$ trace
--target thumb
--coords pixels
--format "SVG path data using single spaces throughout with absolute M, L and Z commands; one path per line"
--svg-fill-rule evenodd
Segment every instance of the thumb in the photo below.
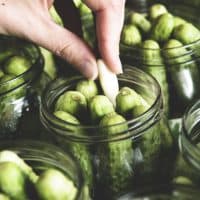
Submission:
M 76 35 L 68 30 L 56 24 L 52 21 L 48 19 L 44 19 L 41 23 L 36 26 L 35 30 L 31 29 L 31 31 L 25 37 L 35 43 L 51 51 L 55 54 L 61 57 L 67 61 L 75 67 L 86 77 L 92 79 L 96 79 L 98 74 L 97 66 L 95 57 L 86 43 L 82 40 Z

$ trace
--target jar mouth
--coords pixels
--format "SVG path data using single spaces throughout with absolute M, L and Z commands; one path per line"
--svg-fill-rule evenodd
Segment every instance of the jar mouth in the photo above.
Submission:
M 134 60 L 146 66 L 154 66 L 156 67 L 166 65 L 164 64 L 171 66 L 173 63 L 173 66 L 188 63 L 192 61 L 193 62 L 196 60 L 200 59 L 200 57 L 198 51 L 200 51 L 200 39 L 198 40 L 193 42 L 189 44 L 177 47 L 169 48 L 154 49 L 152 48 L 143 48 L 139 46 L 133 46 L 122 44 L 120 44 L 121 54 L 122 61 L 123 60 L 127 60 L 125 59 L 130 58 L 130 60 Z M 157 56 L 152 60 L 149 59 L 144 57 L 142 52 L 145 52 L 145 54 L 157 55 L 161 55 L 161 59 Z M 172 53 L 176 51 L 176 52 L 179 52 L 179 55 Z
M 5 140 L 0 142 L 0 151 L 7 150 L 13 151 L 14 152 L 18 154 L 24 161 L 30 163 L 28 162 L 34 163 L 32 167 L 34 171 L 34 167 L 39 168 L 43 170 L 46 168 L 55 168 L 61 171 L 66 175 L 72 180 L 73 180 L 77 187 L 80 189 L 84 181 L 82 175 L 81 170 L 76 160 L 74 160 L 70 153 L 66 150 L 64 151 L 56 146 L 45 142 L 29 140 L 15 140 L 17 141 L 9 140 Z M 41 166 L 37 166 L 40 165 L 41 163 Z
M 191 193 L 192 194 L 194 198 L 194 200 L 197 200 L 199 197 L 199 189 L 193 186 L 176 184 L 171 184 L 169 185 L 159 185 L 155 187 L 151 187 L 143 188 L 142 191 L 137 192 L 139 191 L 129 193 L 118 198 L 117 200 L 145 200 L 147 199 L 152 200 L 163 199 L 161 200 L 178 199 L 184 199 L 188 198 L 191 199 Z
M 31 66 L 28 70 L 23 73 L 16 76 L 11 79 L 5 81 L 1 83 L 0 84 L 0 95 L 4 95 L 4 94 L 14 90 L 22 86 L 30 83 L 37 78 L 40 73 L 42 72 L 44 63 L 44 60 L 39 48 L 34 44 L 23 41 L 17 41 L 21 44 L 19 44 L 15 41 L 12 42 L 16 42 L 16 45 L 20 45 L 19 47 L 19 51 L 18 53 L 23 56 L 26 56 L 31 62 Z M 3 37 L 3 40 L 9 40 L 7 41 L 8 43 L 10 38 Z M 6 86 L 9 85 L 9 87 Z M 1 40 L 0 43 L 2 42 Z
M 85 77 L 77 76 L 67 80 L 61 80 L 57 79 L 54 83 L 50 84 L 48 88 L 44 92 L 41 101 L 41 105 L 40 114 L 41 120 L 46 129 L 53 133 L 63 137 L 68 137 L 68 139 L 76 141 L 90 143 L 110 141 L 117 141 L 123 139 L 132 137 L 133 138 L 140 136 L 142 132 L 151 126 L 159 120 L 162 114 L 162 104 L 161 91 L 159 86 L 157 82 L 153 77 L 138 69 L 134 67 L 126 65 L 124 68 L 124 73 L 118 76 L 119 84 L 124 85 L 129 84 L 132 86 L 136 86 L 136 92 L 144 92 L 146 100 L 150 101 L 150 108 L 145 112 L 136 118 L 129 120 L 125 122 L 116 124 L 111 127 L 117 128 L 124 124 L 128 125 L 128 129 L 124 132 L 119 132 L 114 135 L 107 136 L 102 134 L 102 130 L 110 127 L 112 126 L 107 126 L 89 125 L 83 125 L 71 124 L 59 119 L 53 115 L 52 106 L 54 105 L 55 101 L 61 94 L 69 89 L 74 84 Z M 83 131 L 84 135 L 76 134 L 81 130 Z M 68 129 L 69 126 L 72 129 Z
M 169 48 L 163 48 L 159 49 L 149 48 L 142 48 L 138 46 L 134 46 L 123 44 L 121 42 L 120 46 L 121 45 L 124 47 L 128 47 L 132 49 L 137 49 L 135 50 L 141 49 L 154 51 L 158 51 L 160 52 L 169 50 L 174 49 L 179 50 L 184 48 L 185 50 L 185 48 L 189 49 L 194 46 L 199 45 L 200 45 L 200 39 L 197 40 L 193 42 L 182 46 Z
M 182 119 L 182 131 L 179 137 L 179 148 L 183 155 L 186 160 L 187 161 L 194 166 L 199 170 L 200 170 L 200 145 L 199 147 L 200 141 L 200 100 L 199 100 L 191 106 L 187 108 L 184 115 Z

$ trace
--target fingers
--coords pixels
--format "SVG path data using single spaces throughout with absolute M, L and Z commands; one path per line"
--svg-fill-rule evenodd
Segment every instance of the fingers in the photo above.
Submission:
M 124 16 L 124 6 L 125 2 L 124 0 L 120 0 L 101 1 L 101 0 L 93 2 L 94 1 L 87 0 L 86 3 L 95 11 L 96 17 L 96 31 L 99 51 L 101 56 L 113 72 L 118 73 L 122 73 L 122 68 L 121 63 L 119 57 L 119 46 L 120 36 L 123 24 Z
M 119 42 L 120 38 L 121 26 L 119 26 L 119 22 L 120 18 L 118 17 L 116 13 L 112 12 L 107 9 L 97 12 L 96 17 L 96 30 L 98 43 L 98 47 L 100 54 L 103 59 L 113 72 L 117 73 L 122 73 L 122 68 L 121 63 L 119 57 Z
M 95 79 L 96 78 L 98 74 L 96 60 L 89 47 L 77 36 L 71 32 L 59 26 L 50 20 L 44 19 L 42 23 L 38 24 L 37 25 L 36 30 L 32 30 L 32 32 L 27 35 L 28 39 L 49 50 L 53 52 L 57 55 L 62 57 L 62 58 L 66 60 L 75 67 L 86 77 L 91 79 Z

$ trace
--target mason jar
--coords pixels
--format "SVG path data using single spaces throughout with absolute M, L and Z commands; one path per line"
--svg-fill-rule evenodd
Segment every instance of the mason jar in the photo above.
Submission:
M 78 81 L 83 80 L 83 76 L 77 76 L 66 79 L 59 79 L 51 83 L 45 91 L 42 97 L 40 114 L 41 120 L 47 132 L 59 146 L 70 151 L 79 162 L 89 186 L 95 199 L 112 199 L 118 194 L 130 188 L 136 188 L 146 184 L 161 183 L 170 180 L 174 160 L 173 147 L 173 140 L 168 128 L 168 125 L 163 114 L 162 98 L 160 88 L 155 79 L 142 71 L 132 66 L 124 65 L 124 73 L 118 76 L 120 88 L 126 86 L 132 88 L 145 99 L 150 106 L 148 110 L 139 116 L 122 123 L 115 124 L 110 127 L 115 130 L 115 134 L 109 136 L 105 134 L 110 126 L 86 125 L 75 125 L 59 119 L 53 115 L 54 105 L 59 96 L 65 92 L 74 89 Z M 126 124 L 128 126 L 126 131 L 122 131 L 121 126 Z M 88 116 L 84 115 L 85 120 Z M 79 134 L 80 132 L 85 134 Z
M 183 185 L 177 184 L 171 184 L 169 185 L 159 185 L 155 188 L 152 187 L 146 188 L 142 190 L 137 192 L 138 193 L 131 192 L 120 197 L 116 200 L 155 200 L 159 199 L 166 200 L 172 200 L 176 199 L 181 200 L 198 200 L 199 198 L 200 193 L 198 189 L 198 188 L 190 186 Z
M 121 58 L 123 63 L 133 64 L 146 72 L 152 74 L 156 78 L 160 85 L 162 90 L 165 110 L 170 119 L 180 119 L 182 116 L 188 104 L 195 102 L 200 96 L 200 68 L 199 70 L 200 62 L 200 56 L 199 52 L 200 46 L 200 39 L 188 44 L 184 44 L 183 46 L 170 48 L 171 47 L 165 47 L 161 41 L 160 48 L 143 47 L 139 44 L 134 46 L 130 46 L 120 43 L 120 52 Z M 157 3 L 163 3 L 171 14 L 174 16 L 178 16 L 199 27 L 199 11 L 197 7 L 179 2 L 180 1 L 169 1 L 162 0 L 160 1 L 148 1 L 147 5 L 147 11 L 150 5 Z M 147 35 L 143 36 L 143 41 L 151 38 Z M 132 12 L 136 11 L 132 9 Z
M 36 137 L 40 127 L 41 127 L 39 117 L 39 111 L 40 97 L 44 88 L 45 88 L 47 84 L 51 80 L 47 74 L 43 72 L 43 58 L 40 52 L 38 47 L 32 44 L 14 38 L 1 36 L 0 39 L 0 55 L 1 71 L 2 75 L 0 81 L 0 138 L 12 138 L 20 136 L 21 137 Z M 27 59 L 31 64 L 30 68 L 21 74 L 15 75 L 10 74 L 4 74 L 3 69 L 5 63 L 17 56 L 19 56 Z M 18 67 L 22 66 L 24 64 L 19 64 Z M 8 79 L 4 77 L 10 77 Z
M 48 143 L 39 141 L 27 140 L 22 140 L 20 139 L 15 141 L 11 140 L 7 140 L 1 141 L 0 146 L 0 151 L 11 151 L 17 154 L 20 158 L 24 160 L 26 164 L 31 167 L 33 171 L 39 178 L 42 173 L 49 169 L 55 169 L 59 171 L 72 181 L 77 190 L 76 198 L 75 196 L 74 199 L 81 200 L 87 200 L 91 199 L 87 195 L 81 170 L 78 164 L 72 157 L 70 153 L 65 151 L 65 152 L 60 148 Z M 35 200 L 34 194 L 35 196 L 34 191 L 30 191 L 33 193 L 31 196 Z M 55 187 L 59 188 L 59 184 Z M 3 159 L 3 157 L 0 158 Z M 10 158 L 5 158 L 8 159 Z
M 197 102 L 189 107 L 185 113 L 182 120 L 182 129 L 181 133 L 179 137 L 179 154 L 177 158 L 175 170 L 174 175 L 174 179 L 179 181 L 179 177 L 183 177 L 188 178 L 187 183 L 195 185 L 199 185 L 200 183 L 200 156 L 199 158 L 200 153 L 199 138 L 200 116 L 200 100 L 197 101 Z

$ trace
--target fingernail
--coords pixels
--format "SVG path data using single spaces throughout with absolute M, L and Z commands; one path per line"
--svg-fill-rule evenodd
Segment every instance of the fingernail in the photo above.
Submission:
M 97 66 L 96 62 L 87 61 L 83 63 L 82 72 L 83 75 L 87 78 L 91 80 L 95 80 L 96 79 L 98 75 Z

